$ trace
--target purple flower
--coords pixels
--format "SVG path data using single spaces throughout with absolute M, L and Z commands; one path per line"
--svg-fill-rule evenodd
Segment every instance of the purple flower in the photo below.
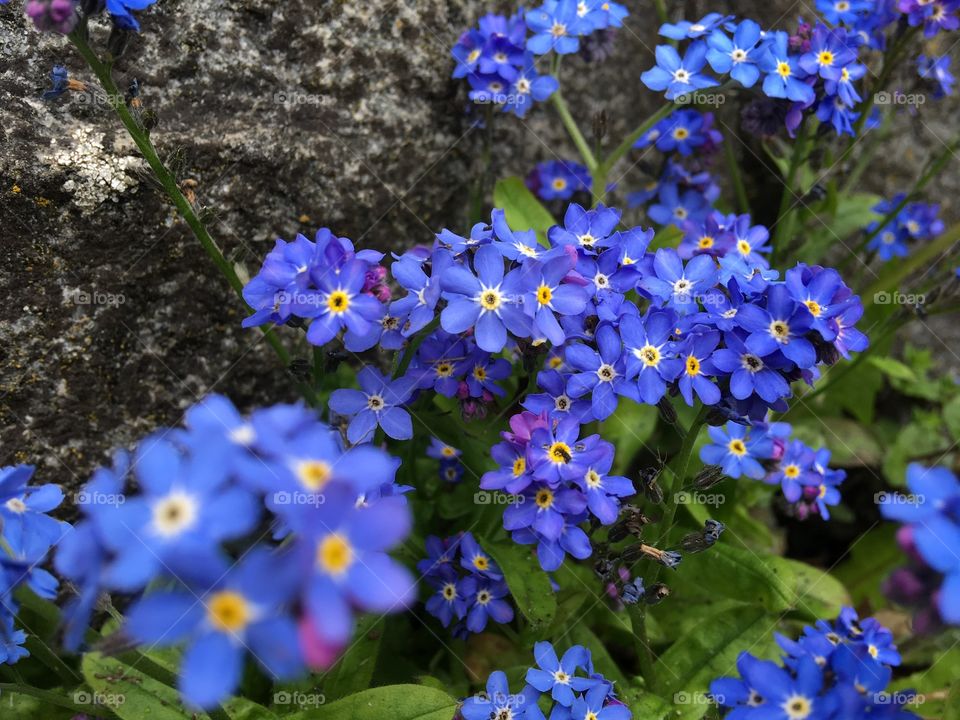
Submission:
M 677 359 L 669 340 L 676 323 L 676 314 L 672 311 L 650 310 L 643 320 L 634 316 L 628 315 L 622 318 L 620 328 L 621 337 L 625 347 L 626 373 L 629 378 L 636 378 L 640 398 L 647 404 L 656 404 L 665 394 L 667 381 L 671 380 L 681 371 L 681 362 Z
M 501 580 L 503 576 L 502 572 L 496 563 L 483 550 L 470 532 L 466 532 L 461 537 L 459 544 L 461 555 L 461 566 L 474 574 L 493 580 Z
M 813 31 L 809 51 L 800 57 L 797 62 L 804 72 L 810 75 L 818 75 L 826 80 L 836 81 L 840 80 L 843 68 L 856 60 L 856 53 L 847 46 L 847 36 L 845 31 L 841 29 L 831 29 L 819 22 Z
M 664 304 L 682 315 L 698 311 L 698 298 L 717 282 L 716 262 L 710 256 L 702 255 L 693 258 L 684 266 L 676 251 L 671 248 L 662 248 L 656 251 L 653 265 L 654 275 L 645 277 L 639 282 L 639 287 Z
M 350 335 L 364 337 L 370 334 L 372 327 L 385 312 L 386 308 L 375 297 L 361 292 L 365 282 L 368 264 L 359 258 L 348 259 L 338 270 L 332 270 L 329 266 L 315 264 L 310 271 L 310 277 L 319 289 L 315 303 L 304 315 L 313 319 L 307 332 L 307 340 L 314 345 L 321 346 L 332 340 L 341 329 L 346 329 Z
M 566 349 L 566 363 L 574 371 L 567 381 L 567 393 L 576 399 L 592 392 L 592 413 L 595 419 L 604 420 L 614 413 L 618 404 L 618 395 L 624 395 L 636 401 L 640 399 L 635 385 L 627 379 L 620 337 L 612 326 L 604 323 L 596 331 L 595 340 L 599 352 L 584 344 L 573 344 Z
M 592 436 L 582 441 L 579 440 L 580 425 L 576 418 L 564 418 L 548 427 L 541 427 L 533 430 L 527 447 L 526 464 L 536 478 L 555 486 L 562 480 L 572 480 L 583 475 L 592 457 L 592 451 L 598 436 Z
M 574 261 L 569 255 L 565 254 L 545 262 L 530 261 L 511 273 L 522 273 L 522 297 L 523 307 L 528 317 L 533 319 L 533 333 L 545 338 L 555 345 L 560 345 L 565 341 L 566 336 L 557 319 L 557 315 L 577 315 L 583 311 L 589 299 L 588 292 L 578 285 L 563 282 L 567 274 L 573 269 Z
M 815 456 L 813 450 L 798 440 L 792 440 L 786 446 L 776 469 L 764 480 L 769 484 L 780 484 L 786 499 L 791 503 L 800 500 L 804 486 L 819 486 L 821 478 L 814 468 Z
M 365 366 L 356 374 L 361 390 L 340 388 L 330 395 L 329 407 L 337 413 L 352 418 L 347 430 L 348 441 L 355 444 L 372 440 L 373 433 L 378 426 L 390 437 L 397 440 L 404 440 L 413 437 L 412 421 L 409 413 L 401 407 L 410 397 L 417 381 L 410 375 L 393 380 L 370 366 Z
M 768 289 L 765 310 L 754 304 L 746 304 L 741 307 L 738 314 L 741 324 L 750 334 L 746 341 L 746 347 L 753 353 L 762 358 L 769 356 L 778 350 L 802 369 L 813 367 L 816 361 L 816 352 L 812 344 L 804 336 L 811 326 L 813 318 L 808 309 L 794 301 L 790 296 L 788 288 L 784 285 L 773 285 Z

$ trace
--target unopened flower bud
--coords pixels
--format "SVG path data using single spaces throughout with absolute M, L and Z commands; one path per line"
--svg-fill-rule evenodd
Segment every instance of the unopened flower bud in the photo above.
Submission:
M 724 477 L 723 469 L 719 466 L 713 465 L 707 465 L 694 477 L 694 486 L 699 490 L 706 490 L 718 484 Z
M 25 6 L 25 11 L 39 31 L 52 31 L 67 34 L 73 30 L 79 19 L 76 0 L 29 0 Z
M 660 416 L 665 422 L 671 425 L 675 425 L 677 421 L 677 414 L 675 409 L 668 399 L 664 396 L 657 404 Z

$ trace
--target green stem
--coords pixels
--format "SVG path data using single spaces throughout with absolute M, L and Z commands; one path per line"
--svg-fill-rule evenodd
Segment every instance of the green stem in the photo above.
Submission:
M 789 242 L 792 229 L 793 206 L 791 202 L 794 196 L 794 187 L 799 170 L 806 157 L 806 148 L 814 120 L 808 118 L 801 127 L 799 135 L 794 144 L 788 168 L 776 222 L 773 247 L 773 257 L 770 265 L 775 265 L 776 256 L 784 244 Z
M 605 199 L 607 179 L 610 171 L 618 161 L 628 153 L 636 141 L 652 127 L 677 107 L 674 103 L 668 102 L 647 118 L 633 131 L 608 155 L 598 164 L 592 174 L 593 178 L 592 189 L 593 187 L 594 204 L 601 202 Z
M 680 450 L 667 467 L 672 477 L 669 487 L 664 487 L 665 505 L 664 513 L 659 525 L 665 529 L 664 534 L 669 533 L 674 521 L 677 510 L 677 504 L 675 500 L 676 492 L 683 486 L 683 482 L 689 467 L 691 456 L 699 433 L 705 423 L 709 409 L 703 405 L 684 435 Z M 644 587 L 651 588 L 657 581 L 661 568 L 660 563 L 652 563 L 643 574 Z M 645 619 L 646 613 L 644 609 L 637 617 L 637 621 L 644 625 L 638 634 L 636 626 L 634 631 L 639 641 L 646 637 Z M 638 652 L 641 658 L 645 653 L 650 652 L 646 647 L 639 647 Z M 652 672 L 652 659 L 650 659 L 651 668 Z
M 242 300 L 243 284 L 233 266 L 221 252 L 192 206 L 181 191 L 175 177 L 163 163 L 149 138 L 149 134 L 138 122 L 125 103 L 124 97 L 112 79 L 112 68 L 110 64 L 102 62 L 86 41 L 82 26 L 70 34 L 68 38 L 95 74 L 112 107 L 153 172 L 165 192 L 206 252 L 237 295 Z M 289 365 L 290 355 L 270 328 L 260 327 L 264 337 L 285 366 Z
M 559 90 L 551 94 L 551 101 L 558 113 L 563 124 L 591 174 L 594 172 L 597 166 L 597 161 L 587 141 L 570 113 L 565 101 Z
M 628 612 L 631 622 L 632 631 L 636 638 L 638 644 L 637 648 L 641 674 L 648 689 L 656 687 L 655 666 L 655 659 L 649 640 L 646 623 L 647 607 L 645 603 L 639 602 L 627 607 Z
M 422 343 L 440 324 L 440 319 L 438 315 L 416 335 L 408 344 L 392 377 L 394 379 L 402 377 L 408 368 L 419 347 Z
M 733 184 L 738 210 L 741 213 L 749 213 L 750 209 L 749 203 L 739 164 L 737 160 L 731 140 L 736 137 L 734 131 L 728 131 L 722 144 L 724 149 L 724 154 L 729 176 Z
M 655 9 L 659 23 L 663 24 L 668 22 L 668 15 L 666 7 L 664 0 L 653 0 Z

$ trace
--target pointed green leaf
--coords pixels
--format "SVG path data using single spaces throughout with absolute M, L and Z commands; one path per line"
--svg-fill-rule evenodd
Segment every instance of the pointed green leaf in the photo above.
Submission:
M 497 181 L 494 190 L 494 203 L 497 208 L 502 208 L 505 212 L 507 222 L 512 230 L 535 230 L 539 240 L 542 244 L 546 244 L 546 234 L 548 229 L 557 223 L 550 213 L 525 185 L 521 178 L 513 176 Z
M 522 546 L 510 541 L 495 544 L 491 543 L 483 545 L 500 567 L 519 611 L 535 629 L 546 628 L 552 622 L 557 610 L 557 602 L 547 574 L 542 570 L 533 555 L 531 546 Z
M 307 710 L 287 716 L 291 720 L 383 720 L 387 717 L 391 720 L 451 720 L 459 703 L 444 691 L 421 685 L 394 685 L 370 689 L 323 706 Z

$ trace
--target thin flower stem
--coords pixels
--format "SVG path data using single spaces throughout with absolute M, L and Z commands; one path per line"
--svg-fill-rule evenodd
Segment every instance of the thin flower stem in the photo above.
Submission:
M 775 227 L 773 250 L 774 257 L 771 258 L 771 265 L 775 265 L 776 256 L 784 244 L 789 242 L 792 229 L 793 212 L 794 208 L 791 204 L 794 194 L 794 188 L 799 170 L 806 158 L 808 141 L 811 134 L 811 125 L 816 121 L 809 117 L 801 126 L 799 135 L 794 144 L 785 181 Z
M 599 163 L 592 174 L 592 188 L 595 205 L 603 201 L 605 197 L 607 180 L 610 172 L 617 162 L 628 153 L 636 141 L 652 127 L 676 108 L 674 102 L 668 102 L 647 118 L 636 128 L 608 155 Z
M 94 73 L 107 96 L 108 103 L 114 110 L 156 177 L 164 191 L 201 245 L 238 297 L 242 300 L 243 284 L 233 266 L 222 253 L 191 204 L 182 193 L 176 179 L 160 158 L 149 137 L 149 133 L 140 125 L 127 106 L 123 96 L 112 78 L 112 65 L 102 61 L 86 41 L 85 27 L 82 23 L 68 38 Z M 284 366 L 288 366 L 290 362 L 289 353 L 269 327 L 260 327 L 261 332 Z M 309 400 L 314 400 L 312 391 L 301 384 L 301 390 Z
M 732 131 L 727 131 L 723 144 L 724 154 L 729 176 L 733 184 L 738 210 L 741 213 L 750 213 L 750 207 L 738 162 L 731 141 L 736 134 Z
M 0 693 L 15 693 L 29 696 L 55 707 L 60 707 L 78 713 L 83 716 L 90 711 L 90 706 L 75 703 L 68 698 L 72 697 L 66 693 L 40 689 L 27 684 L 13 683 L 0 683 Z M 99 716 L 113 718 L 119 717 L 108 706 L 103 704 L 97 706 L 96 711 Z
M 404 375 L 422 342 L 440 325 L 440 319 L 438 315 L 416 335 L 408 344 L 391 379 L 398 379 Z
M 597 169 L 597 161 L 586 139 L 580 130 L 572 116 L 559 90 L 558 90 L 551 95 L 551 101 L 558 113 L 563 124 L 591 174 Z

